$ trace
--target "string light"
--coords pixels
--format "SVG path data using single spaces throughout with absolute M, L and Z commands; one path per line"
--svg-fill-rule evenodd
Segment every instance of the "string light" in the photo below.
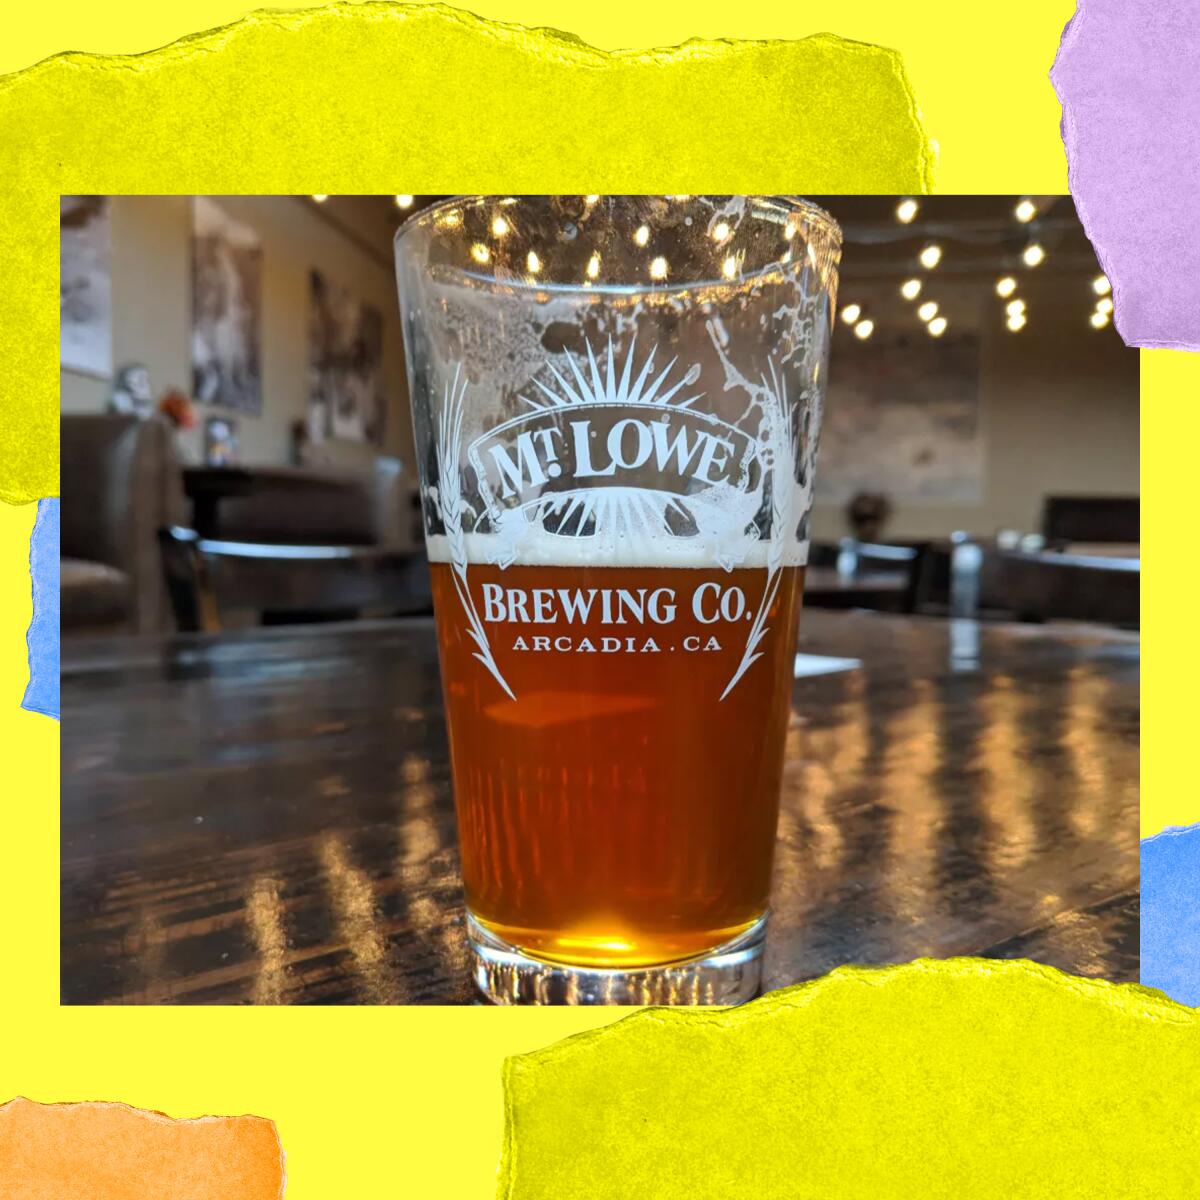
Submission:
M 1026 198 L 1020 201 L 1015 207 L 1014 214 L 1019 222 L 1026 223 L 1030 222 L 1036 215 L 1036 207 L 1030 199 Z
M 323 204 L 329 199 L 328 195 L 312 195 L 311 198 L 316 204 Z
M 904 224 L 910 224 L 918 212 L 918 204 L 913 198 L 906 198 L 897 205 L 896 212 L 896 216 L 897 220 Z
M 541 265 L 538 255 L 531 249 L 528 253 L 526 262 L 528 271 L 532 274 L 536 274 L 540 271 Z
M 1027 319 L 1024 313 L 1016 313 L 1008 317 L 1006 323 L 1009 330 L 1013 332 L 1019 331 L 1026 325 Z
M 1102 296 L 1107 295 L 1111 292 L 1111 285 L 1106 275 L 1100 274 L 1095 277 L 1092 282 L 1093 291 L 1098 295 Z
M 1006 306 L 1006 312 L 1009 317 L 1024 314 L 1026 310 L 1026 305 L 1024 300 L 1017 298 L 1009 302 Z
M 589 206 L 595 204 L 600 198 L 600 194 L 591 194 L 589 195 L 585 195 L 585 201 Z
M 858 321 L 862 311 L 861 304 L 853 303 L 843 307 L 841 311 L 841 316 L 843 321 L 848 324 L 853 324 Z
M 861 340 L 865 340 L 871 336 L 874 328 L 874 322 L 869 319 L 865 319 L 858 322 L 854 327 L 854 335 Z
M 487 263 L 490 257 L 490 252 L 487 246 L 482 243 L 477 242 L 472 245 L 471 250 L 471 254 L 475 261 L 481 264 Z
M 414 202 L 414 195 L 395 195 L 394 201 L 397 208 L 402 209 L 410 208 Z
M 586 268 L 586 273 L 589 278 L 595 280 L 598 276 L 600 271 L 601 259 L 599 252 L 593 252 L 589 259 Z
M 927 301 L 918 308 L 918 315 L 922 321 L 929 322 L 937 315 L 939 305 L 933 301 Z
M 947 327 L 948 323 L 945 317 L 939 316 L 929 322 L 927 328 L 932 337 L 940 337 L 944 332 Z
M 1011 276 L 1004 276 L 997 281 L 995 288 L 997 294 L 1002 298 L 1008 298 L 1014 293 L 1017 287 L 1017 281 Z
M 719 221 L 713 228 L 711 233 L 712 239 L 718 243 L 724 242 L 730 235 L 731 230 L 729 224 L 724 221 Z
M 1113 312 L 1113 302 L 1111 298 L 1106 296 L 1097 300 L 1096 307 L 1096 311 L 1109 315 Z
M 909 300 L 915 299 L 920 293 L 922 285 L 921 280 L 916 278 L 911 278 L 902 284 L 900 290 L 904 299 Z
M 650 274 L 653 279 L 660 280 L 665 279 L 668 273 L 668 267 L 667 260 L 662 256 L 657 256 L 652 261 L 650 265 Z
M 727 279 L 733 279 L 737 273 L 737 261 L 735 255 L 730 255 L 725 258 L 723 265 L 723 273 Z
M 1093 328 L 1101 329 L 1108 325 L 1110 319 L 1107 313 L 1098 310 L 1092 313 L 1090 318 L 1090 322 Z
M 648 244 L 650 237 L 650 231 L 648 226 L 644 224 L 637 228 L 632 238 L 638 246 L 644 247 Z
M 497 215 L 493 220 L 491 224 L 492 233 L 497 237 L 502 237 L 506 235 L 510 228 L 509 221 L 502 215 Z
M 936 244 L 931 244 L 923 248 L 919 256 L 919 260 L 922 266 L 928 269 L 934 269 L 940 262 L 942 255 L 942 251 L 940 246 Z
M 1041 245 L 1035 242 L 1027 246 L 1024 251 L 1022 257 L 1025 264 L 1030 267 L 1036 267 L 1044 261 L 1045 257 L 1045 252 Z

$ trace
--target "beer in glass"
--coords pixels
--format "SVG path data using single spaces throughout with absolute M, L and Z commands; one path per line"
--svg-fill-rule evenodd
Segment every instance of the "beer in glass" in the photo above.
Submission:
M 840 233 L 826 213 L 796 198 L 721 196 L 459 197 L 420 212 L 397 235 L 398 271 L 475 979 L 486 996 L 500 1003 L 733 1003 L 753 996 L 759 985 L 826 360 L 835 295 Z

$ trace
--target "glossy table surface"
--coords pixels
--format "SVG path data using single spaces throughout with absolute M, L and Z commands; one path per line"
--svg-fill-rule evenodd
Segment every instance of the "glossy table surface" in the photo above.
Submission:
M 472 1003 L 436 651 L 430 620 L 258 630 L 223 636 L 64 643 L 62 681 L 61 988 L 63 1003 Z M 965 954 L 1036 959 L 1077 974 L 1133 981 L 1138 973 L 1138 641 L 1136 635 L 1080 626 L 979 625 L 893 615 L 809 610 L 802 619 L 801 651 L 862 661 L 861 667 L 797 677 L 788 742 L 766 973 L 769 989 L 819 975 L 845 962 L 882 963 Z

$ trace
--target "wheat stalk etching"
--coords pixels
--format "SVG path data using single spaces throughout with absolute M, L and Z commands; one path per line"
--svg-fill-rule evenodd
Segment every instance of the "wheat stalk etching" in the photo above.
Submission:
M 468 561 L 466 539 L 463 527 L 460 458 L 466 380 L 461 378 L 461 363 L 456 367 L 453 381 L 447 385 L 439 422 L 437 452 L 439 479 L 438 499 L 448 545 L 455 588 L 468 622 L 467 631 L 477 647 L 473 655 L 491 674 L 511 699 L 517 699 L 494 659 L 485 629 L 475 607 L 468 585 Z
M 769 432 L 769 453 L 771 457 L 771 531 L 767 551 L 767 579 L 761 599 L 750 629 L 741 661 L 719 698 L 723 701 L 749 668 L 764 653 L 758 649 L 769 630 L 765 620 L 780 587 L 786 541 L 789 535 L 789 504 L 795 472 L 795 449 L 787 403 L 786 380 L 777 372 L 773 363 L 768 360 L 770 379 L 761 375 L 764 398 L 764 416 Z

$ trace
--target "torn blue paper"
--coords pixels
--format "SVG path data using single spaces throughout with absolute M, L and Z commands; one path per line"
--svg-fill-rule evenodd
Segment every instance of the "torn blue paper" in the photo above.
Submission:
M 1200 825 L 1170 828 L 1141 842 L 1141 959 L 1140 980 L 1143 985 L 1160 989 L 1177 1002 L 1194 1007 L 1200 1005 Z
M 37 517 L 31 539 L 30 564 L 33 592 L 33 617 L 27 635 L 30 677 L 22 702 L 22 708 L 60 719 L 60 633 L 59 498 L 39 500 Z

